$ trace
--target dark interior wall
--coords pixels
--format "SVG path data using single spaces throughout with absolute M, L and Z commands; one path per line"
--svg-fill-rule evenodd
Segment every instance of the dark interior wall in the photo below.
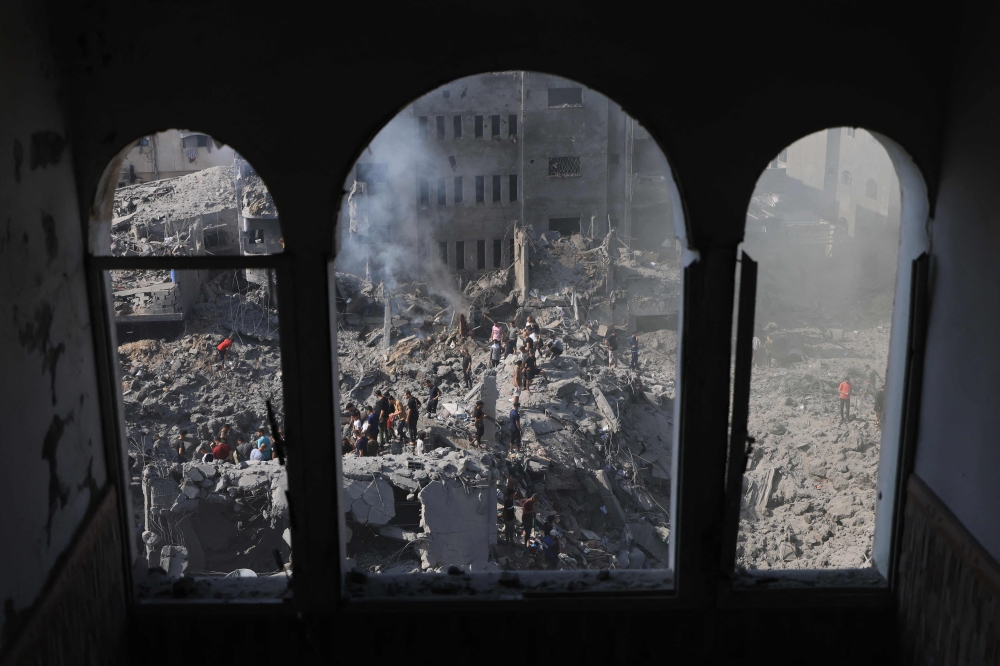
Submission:
M 1000 25 L 1000 16 L 994 7 L 974 12 L 963 32 L 960 75 L 956 77 L 955 92 L 946 135 L 937 208 L 931 228 L 932 247 L 930 311 L 920 424 L 915 471 L 994 557 L 1000 560 L 1000 490 L 995 473 L 1000 467 L 1000 445 L 996 444 L 1000 425 L 1000 387 L 997 382 L 1000 353 L 995 334 L 1000 328 L 1000 262 L 996 261 L 1000 238 L 1000 195 L 995 184 L 1000 180 L 1000 59 L 995 38 Z
M 328 416 L 332 402 L 326 312 L 314 305 L 322 297 L 342 183 L 362 148 L 405 103 L 451 79 L 484 71 L 525 68 L 566 76 L 607 94 L 651 131 L 670 159 L 684 202 L 691 244 L 703 252 L 740 241 L 748 199 L 765 164 L 787 144 L 825 126 L 858 125 L 887 134 L 911 152 L 926 177 L 933 201 L 937 189 L 941 131 L 949 85 L 956 10 L 909 13 L 871 3 L 839 3 L 836 10 L 801 2 L 767 7 L 729 6 L 648 6 L 649 16 L 670 12 L 669 21 L 644 21 L 642 5 L 615 13 L 563 1 L 503 7 L 521 20 L 484 48 L 483 26 L 497 25 L 497 5 L 450 2 L 392 6 L 338 5 L 334 16 L 274 3 L 253 4 L 119 3 L 96 0 L 77 4 L 51 3 L 37 22 L 22 8 L 4 9 L 1 80 L 12 93 L 0 98 L 0 222 L 4 299 L 0 328 L 7 381 L 1 403 L 4 429 L 33 467 L 10 488 L 21 512 L 5 552 L 17 555 L 18 581 L 3 576 L 2 597 L 32 602 L 88 509 L 87 495 L 104 484 L 106 466 L 99 454 L 94 365 L 82 272 L 83 228 L 102 169 L 120 148 L 141 135 L 176 126 L 207 132 L 244 153 L 268 184 L 280 209 L 292 272 L 290 310 L 301 313 L 281 334 L 309 364 L 285 369 L 287 385 L 309 387 L 297 404 L 303 424 L 300 441 L 333 441 Z M 968 471 L 997 431 L 983 408 L 970 412 L 955 402 L 972 391 L 995 411 L 996 391 L 985 376 L 996 312 L 968 294 L 997 278 L 989 263 L 990 218 L 988 180 L 976 167 L 997 168 L 989 150 L 1000 145 L 987 111 L 1000 99 L 973 96 L 978 79 L 965 79 L 963 105 L 952 117 L 941 210 L 934 239 L 938 256 L 928 364 L 928 382 L 918 470 L 988 544 L 990 538 L 972 512 L 976 498 L 993 497 L 982 477 L 962 488 L 953 478 L 956 465 Z M 540 614 L 528 645 L 566 648 L 581 661 L 599 655 L 619 661 L 657 661 L 672 650 L 754 661 L 883 663 L 891 636 L 886 609 L 833 608 L 821 611 L 751 609 L 667 613 L 602 606 L 602 611 Z M 394 656 L 449 647 L 452 634 L 480 647 L 504 635 L 522 638 L 524 607 L 430 617 L 397 609 L 388 641 L 379 624 L 387 615 L 336 620 L 356 642 Z M 306 650 L 300 624 L 269 618 L 261 621 L 262 641 L 220 641 L 204 649 L 230 661 L 235 647 L 246 650 L 244 664 Z M 190 657 L 175 628 L 193 624 L 167 610 L 162 618 L 138 618 L 132 636 L 138 645 L 161 645 Z M 30 169 L 32 136 L 47 130 L 70 141 L 57 162 Z M 336 556 L 335 535 L 325 535 L 311 552 L 296 553 L 297 566 Z M 73 321 L 42 337 L 36 317 L 47 303 Z M 317 500 L 304 509 L 310 523 L 335 524 L 335 507 Z M 870 76 L 850 76 L 844 68 L 863 54 L 871 62 L 894 63 Z M 321 447 L 311 454 L 309 475 L 334 470 L 331 453 Z M 49 252 L 42 209 L 52 209 L 58 246 Z M 956 461 L 944 460 L 955 437 L 956 414 L 965 418 Z M 296 596 L 314 607 L 330 608 L 332 601 L 304 588 Z M 321 593 L 334 588 L 335 565 L 312 579 Z M 807 38 L 817 48 L 778 52 L 773 44 Z M 342 639 L 323 624 L 310 633 L 313 642 Z M 51 362 L 62 380 L 53 405 L 48 372 Z M 603 48 L 581 48 L 586 35 L 599 35 Z M 781 651 L 764 654 L 762 637 L 778 641 Z M 981 73 L 987 65 L 967 54 L 963 63 Z M 983 327 L 958 326 L 974 311 Z M 774 42 L 746 26 L 765 25 Z M 973 262 L 961 265 L 958 257 L 974 249 Z M 41 527 L 54 524 L 51 544 Z M 962 123 L 975 118 L 978 135 Z M 54 445 L 59 461 L 45 457 Z

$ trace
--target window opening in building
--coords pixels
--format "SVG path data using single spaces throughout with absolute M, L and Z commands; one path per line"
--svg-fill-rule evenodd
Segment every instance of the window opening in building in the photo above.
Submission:
M 137 573 L 134 593 L 143 600 L 171 599 L 178 580 L 186 580 L 191 598 L 224 598 L 233 594 L 232 586 L 220 585 L 223 577 L 240 578 L 240 588 L 264 599 L 291 596 L 292 540 L 286 490 L 281 340 L 279 336 L 278 269 L 267 257 L 284 250 L 278 212 L 260 176 L 238 153 L 206 135 L 170 129 L 152 138 L 159 150 L 137 161 L 138 144 L 132 143 L 107 167 L 104 178 L 115 179 L 123 164 L 132 164 L 142 182 L 121 185 L 93 203 L 91 249 L 94 282 L 102 283 L 108 317 L 107 341 L 115 375 L 106 379 L 115 389 L 113 413 L 122 414 L 121 431 L 127 460 L 121 487 L 131 493 L 132 525 L 137 535 L 130 563 Z M 236 267 L 214 261 L 217 256 L 254 255 L 254 266 Z M 195 164 L 181 157 L 199 145 L 213 146 Z M 146 263 L 145 259 L 173 258 L 177 265 Z
M 735 560 L 739 571 L 807 569 L 871 569 L 881 442 L 881 416 L 892 319 L 900 223 L 899 187 L 887 202 L 874 208 L 856 207 L 859 217 L 852 226 L 835 213 L 848 204 L 855 209 L 850 192 L 823 187 L 822 173 L 830 141 L 851 141 L 851 135 L 836 128 L 804 137 L 781 152 L 785 173 L 760 178 L 749 205 L 743 251 L 758 264 L 749 406 L 748 435 L 755 440 L 744 477 Z M 893 162 L 879 142 L 861 142 L 840 151 L 834 168 L 849 185 L 851 171 L 890 181 L 896 178 Z
M 850 171 L 844 170 L 841 174 L 841 181 L 843 185 L 850 185 L 852 181 L 852 176 Z
M 384 163 L 358 163 L 355 167 L 355 179 L 357 182 L 364 183 L 364 191 L 367 196 L 372 196 L 376 194 L 379 187 L 385 184 L 388 180 L 388 164 Z
M 445 140 L 445 116 L 436 116 L 436 131 L 438 140 Z
M 548 108 L 582 106 L 582 88 L 578 87 L 567 87 L 563 88 L 548 88 Z
M 428 137 L 428 116 L 420 116 L 418 119 L 418 138 L 424 139 Z
M 491 134 L 494 139 L 498 139 L 501 133 L 500 130 L 500 115 L 491 115 Z
M 438 177 L 437 180 L 437 201 L 438 205 L 446 205 L 447 201 L 446 192 L 446 181 L 444 177 Z
M 845 130 L 847 137 L 851 138 L 855 138 L 856 136 L 856 128 L 848 127 L 849 128 L 845 128 Z
M 455 115 L 453 118 L 453 123 L 454 139 L 462 139 L 462 115 Z
M 429 183 L 427 178 L 419 178 L 418 181 L 419 197 L 419 201 L 422 206 L 426 206 L 429 205 Z
M 562 218 L 549 218 L 548 226 L 551 231 L 555 231 L 564 236 L 570 236 L 581 233 L 581 217 L 564 217 Z
M 550 157 L 548 161 L 548 175 L 551 177 L 577 177 L 581 175 L 581 157 Z
M 356 316 L 337 314 L 338 405 L 375 406 L 376 390 L 402 401 L 386 439 L 365 442 L 365 457 L 357 456 L 357 437 L 346 417 L 341 427 L 351 449 L 340 461 L 343 489 L 354 500 L 345 505 L 341 532 L 346 572 L 357 566 L 372 582 L 382 575 L 447 572 L 452 565 L 475 574 L 500 568 L 563 577 L 568 570 L 594 578 L 603 569 L 616 568 L 669 587 L 677 347 L 682 264 L 674 243 L 672 182 L 665 158 L 651 139 L 638 138 L 616 181 L 595 169 L 593 184 L 548 177 L 553 143 L 574 135 L 574 149 L 607 166 L 623 114 L 595 91 L 592 103 L 568 113 L 550 110 L 545 101 L 551 90 L 554 104 L 582 106 L 582 88 L 562 78 L 528 72 L 478 74 L 446 85 L 460 91 L 463 108 L 492 110 L 507 118 L 510 137 L 529 124 L 533 132 L 489 145 L 455 142 L 445 152 L 417 140 L 393 119 L 360 154 L 365 162 L 389 163 L 389 181 L 367 205 L 368 217 L 401 221 L 388 244 L 372 243 L 370 256 L 350 245 L 346 230 L 351 211 L 342 207 L 332 292 L 358 303 Z M 456 203 L 464 199 L 458 165 L 473 179 L 475 203 L 484 204 L 489 182 L 492 202 L 514 204 L 424 209 L 410 192 L 415 179 L 451 155 Z M 514 396 L 512 355 L 522 354 L 528 314 L 540 324 L 531 385 L 520 387 L 514 432 L 509 425 Z M 398 122 L 440 110 L 440 88 L 412 102 Z M 581 156 L 555 160 L 553 176 L 581 175 Z M 522 504 L 538 492 L 531 539 L 525 544 Z M 440 261 L 422 261 L 406 248 L 428 244 L 438 242 Z M 499 363 L 493 364 L 489 342 L 496 322 L 504 342 Z M 483 400 L 486 417 L 477 443 L 476 400 Z M 483 138 L 485 115 L 473 116 L 475 138 Z M 638 335 L 638 353 L 633 367 L 629 338 L 633 329 Z M 516 505 L 503 512 L 508 478 Z M 364 596 L 367 583 L 350 584 L 348 595 Z M 467 378 L 461 349 L 469 350 L 472 370 Z M 617 230 L 608 227 L 608 211 L 622 218 Z M 391 331 L 376 330 L 387 315 L 392 319 Z M 370 369 L 384 368 L 390 361 L 394 379 Z M 406 390 L 421 403 L 412 415 Z M 617 347 L 609 360 L 606 337 Z M 432 406 L 431 388 L 442 392 Z
M 485 270 L 486 266 L 486 240 L 477 240 L 477 270 Z

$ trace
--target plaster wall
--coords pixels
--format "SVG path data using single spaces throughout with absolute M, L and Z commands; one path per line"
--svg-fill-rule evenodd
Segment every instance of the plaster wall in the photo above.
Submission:
M 36 15 L 37 3 L 6 3 L 0 14 L 0 107 L 0 145 L 5 147 L 0 166 L 0 278 L 0 366 L 7 381 L 0 382 L 0 427 L 11 458 L 2 475 L 0 502 L 6 509 L 0 555 L 0 602 L 4 607 L 0 650 L 21 625 L 87 516 L 93 514 L 107 481 L 99 414 L 92 333 L 83 263 L 83 241 L 71 155 L 64 119 L 57 101 L 58 89 L 48 43 L 40 36 L 49 34 Z
M 216 147 L 213 143 L 210 150 L 207 146 L 196 148 L 197 156 L 194 161 L 190 161 L 185 154 L 181 132 L 176 129 L 170 129 L 150 136 L 150 145 L 144 146 L 134 145 L 124 159 L 122 166 L 126 173 L 130 164 L 143 181 L 154 180 L 154 140 L 155 146 L 156 165 L 160 179 L 174 177 L 216 166 L 225 166 L 232 165 L 235 157 L 235 151 L 228 146 Z
M 921 409 L 915 471 L 994 558 L 1000 559 L 1000 486 L 997 482 L 1000 456 L 997 434 L 1000 430 L 1000 385 L 997 381 L 1000 353 L 996 340 L 1000 322 L 1000 264 L 996 257 L 1000 241 L 1000 131 L 995 110 L 1000 107 L 1000 57 L 994 41 L 1000 22 L 995 6 L 986 11 L 975 12 L 958 58 L 955 94 L 945 137 L 939 192 L 932 230 L 930 304 Z

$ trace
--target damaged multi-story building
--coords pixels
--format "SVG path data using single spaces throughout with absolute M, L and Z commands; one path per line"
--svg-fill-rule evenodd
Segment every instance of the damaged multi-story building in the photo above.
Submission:
M 432 274 L 456 275 L 459 287 L 479 274 L 510 266 L 517 254 L 515 229 L 531 227 L 536 235 L 548 231 L 598 238 L 615 228 L 626 244 L 673 248 L 672 212 L 668 192 L 669 169 L 662 152 L 648 133 L 609 98 L 567 79 L 533 72 L 513 71 L 488 73 L 459 79 L 419 98 L 401 112 L 375 137 L 353 168 L 343 209 L 338 265 L 344 270 L 378 279 L 380 271 L 423 279 Z

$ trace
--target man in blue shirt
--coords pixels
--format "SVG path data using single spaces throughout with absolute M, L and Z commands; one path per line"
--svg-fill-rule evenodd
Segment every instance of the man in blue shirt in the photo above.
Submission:
M 639 343 L 636 332 L 635 334 L 634 331 L 630 337 L 630 343 L 631 363 L 630 368 L 633 370 L 638 370 L 638 361 Z
M 522 434 L 520 422 L 519 409 L 519 400 L 515 398 L 512 409 L 509 414 L 509 426 L 511 434 L 511 438 L 509 450 L 513 452 L 515 448 L 519 454 L 521 450 L 521 438 Z
M 370 441 L 363 433 L 356 442 L 355 447 L 356 452 L 358 457 L 365 457 L 368 453 L 369 443 Z
M 367 427 L 364 432 L 369 441 L 369 455 L 376 455 L 378 451 L 377 437 L 379 430 L 379 416 L 375 411 L 373 407 L 369 405 L 367 408 L 367 415 L 366 419 Z
M 272 457 L 271 448 L 272 440 L 263 432 L 265 431 L 261 428 L 257 430 L 258 437 L 256 445 L 256 448 L 261 451 L 262 460 L 270 460 Z

